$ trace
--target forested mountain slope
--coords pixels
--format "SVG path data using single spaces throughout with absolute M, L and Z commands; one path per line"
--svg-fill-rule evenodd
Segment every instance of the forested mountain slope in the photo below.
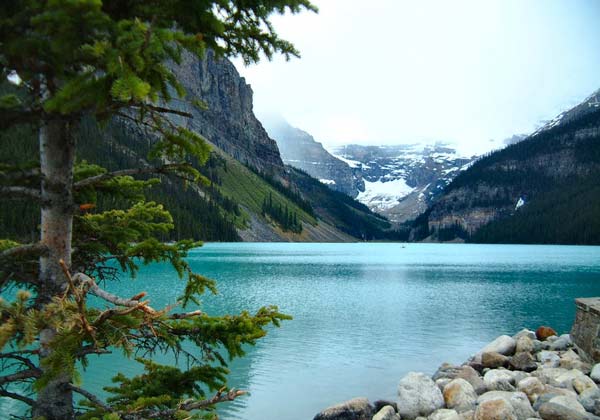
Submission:
M 484 157 L 454 179 L 437 202 L 430 207 L 424 215 L 417 219 L 412 235 L 415 240 L 425 239 L 450 240 L 458 238 L 476 242 L 509 243 L 537 243 L 600 244 L 600 110 L 596 107 L 582 105 L 575 108 L 586 112 L 566 112 L 569 117 L 560 122 L 554 121 L 525 140 Z
M 292 182 L 282 161 L 276 144 L 267 134 L 252 112 L 252 91 L 228 60 L 216 60 L 210 52 L 202 63 L 187 56 L 177 72 L 188 94 L 184 101 L 178 100 L 168 106 L 193 114 L 193 118 L 173 117 L 174 122 L 180 123 L 204 136 L 212 145 L 211 159 L 200 170 L 210 182 L 206 185 L 190 185 L 172 176 L 160 175 L 161 183 L 146 191 L 146 199 L 163 203 L 173 216 L 176 229 L 161 239 L 172 240 L 189 237 L 209 241 L 231 241 L 242 240 L 265 241 L 347 241 L 359 238 L 381 236 L 386 225 L 369 225 L 374 231 L 362 229 L 359 237 L 353 228 L 339 229 L 333 226 L 353 226 L 356 218 L 370 219 L 375 216 L 366 208 L 353 213 L 351 220 L 343 220 L 344 214 L 339 214 L 337 219 L 313 209 L 314 204 L 303 197 L 304 193 Z M 78 138 L 78 160 L 100 165 L 110 171 L 153 164 L 145 160 L 153 142 L 153 137 L 133 126 L 125 119 L 115 119 L 100 126 L 90 118 L 84 118 L 81 123 Z M 0 200 L 0 235 L 18 240 L 36 238 L 39 211 L 37 204 Z M 21 163 L 25 166 L 29 162 L 38 160 L 37 140 L 31 127 L 21 126 L 15 129 L 0 131 L 0 162 Z M 125 197 L 116 203 L 101 196 L 89 198 L 97 203 L 97 209 L 112 207 L 125 207 L 130 204 Z M 2 90 L 15 90 L 15 86 L 4 84 Z

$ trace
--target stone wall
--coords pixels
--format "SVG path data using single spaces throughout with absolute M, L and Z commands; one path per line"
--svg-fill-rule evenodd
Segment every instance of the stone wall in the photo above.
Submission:
M 580 298 L 576 300 L 576 318 L 571 331 L 571 336 L 573 341 L 578 348 L 582 350 L 581 354 L 594 362 L 600 362 L 600 298 Z

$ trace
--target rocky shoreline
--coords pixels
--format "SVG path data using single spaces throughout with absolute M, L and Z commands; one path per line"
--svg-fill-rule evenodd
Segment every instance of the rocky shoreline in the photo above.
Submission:
M 589 363 L 586 357 L 573 343 L 569 334 L 558 335 L 551 327 L 540 327 L 535 332 L 525 329 L 512 336 L 504 335 L 495 339 L 462 365 L 442 364 L 432 377 L 422 373 L 410 372 L 400 380 L 396 401 L 378 401 L 371 403 L 365 398 L 358 398 L 327 408 L 316 415 L 313 420 L 527 420 L 534 419 L 555 420 L 600 420 L 600 363 L 595 365 Z

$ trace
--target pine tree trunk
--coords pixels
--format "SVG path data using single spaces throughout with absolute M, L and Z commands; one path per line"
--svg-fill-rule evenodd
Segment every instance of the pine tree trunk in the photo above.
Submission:
M 46 304 L 52 297 L 62 294 L 66 289 L 67 281 L 58 261 L 62 259 L 70 267 L 73 213 L 74 206 L 72 189 L 73 185 L 73 172 L 75 153 L 75 141 L 70 124 L 65 121 L 55 119 L 43 122 L 39 132 L 41 171 L 42 175 L 41 190 L 41 242 L 49 248 L 49 254 L 40 258 L 40 287 L 38 298 L 41 304 Z M 66 366 L 65 374 L 59 376 L 38 392 L 37 403 L 33 411 L 34 418 L 42 415 L 46 420 L 69 420 L 74 418 L 72 391 L 69 386 L 71 379 Z M 57 331 L 51 328 L 47 328 L 40 333 L 40 361 L 43 370 L 43 360 L 52 353 L 51 342 Z

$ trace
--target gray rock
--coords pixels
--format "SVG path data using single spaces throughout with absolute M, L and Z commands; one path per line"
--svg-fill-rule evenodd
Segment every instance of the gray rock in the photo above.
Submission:
M 600 389 L 596 388 L 594 389 L 588 388 L 579 395 L 578 400 L 585 410 L 591 413 L 595 413 L 595 406 L 597 401 L 600 402 Z
M 571 338 L 569 334 L 564 334 L 559 337 L 555 340 L 551 342 L 550 347 L 551 350 L 560 351 L 564 351 L 568 349 L 572 344 Z
M 503 399 L 492 399 L 479 404 L 475 412 L 474 420 L 518 420 L 512 406 L 508 402 Z
M 531 330 L 524 328 L 526 329 L 523 329 L 513 336 L 513 339 L 518 340 L 523 337 L 527 338 L 531 340 L 535 340 L 536 338 L 535 332 Z
M 452 380 L 458 378 L 464 379 L 472 385 L 476 393 L 479 395 L 487 391 L 487 388 L 484 383 L 483 380 L 475 369 L 468 365 L 458 366 L 447 364 L 443 364 L 436 372 L 432 378 L 436 381 L 440 379 L 445 378 Z
M 475 406 L 477 401 L 477 395 L 471 384 L 462 378 L 458 378 L 453 380 L 445 386 L 443 393 L 444 400 L 446 405 L 449 409 L 453 409 L 459 412 L 468 411 L 476 407 Z
M 533 353 L 537 353 L 543 350 L 548 350 L 549 348 L 549 343 L 544 342 L 536 339 L 537 340 L 533 340 Z
M 329 407 L 317 414 L 314 418 L 314 420 L 371 420 L 373 415 L 373 409 L 367 398 L 357 398 Z
M 397 400 L 398 412 L 403 419 L 414 419 L 419 416 L 427 416 L 437 409 L 444 407 L 444 399 L 441 392 L 432 379 L 422 373 L 411 372 L 402 378 L 398 386 L 398 398 Z
M 544 367 L 551 368 L 558 368 L 560 364 L 560 359 L 559 355 L 555 352 L 551 351 L 540 351 L 537 355 L 538 360 Z
M 557 404 L 548 402 L 544 404 L 540 407 L 539 414 L 542 419 L 547 420 L 590 420 L 594 417 L 590 417 L 587 413 L 582 413 L 578 411 L 570 409 L 562 405 Z
M 486 352 L 494 352 L 502 354 L 508 356 L 514 354 L 516 347 L 516 340 L 511 337 L 506 335 L 502 335 L 497 338 L 483 348 L 478 354 L 481 355 Z
M 475 410 L 472 410 L 460 413 L 459 414 L 459 419 L 462 420 L 474 420 Z
M 509 403 L 513 409 L 514 414 L 518 420 L 525 420 L 531 417 L 535 417 L 535 413 L 526 394 L 522 392 L 491 391 L 480 396 L 476 402 L 480 405 L 486 401 L 502 399 Z
M 544 384 L 549 384 L 554 386 L 558 386 L 557 381 L 558 377 L 570 371 L 563 368 L 552 368 L 540 367 L 536 371 L 532 372 L 532 376 L 538 377 Z
M 399 415 L 398 415 L 393 407 L 389 405 L 386 405 L 373 416 L 372 420 L 399 420 L 401 419 Z
M 439 378 L 441 379 L 437 379 L 435 382 L 439 389 L 443 392 L 444 389 L 446 385 L 452 381 L 450 378 Z
M 455 410 L 449 409 L 440 409 L 438 410 L 437 410 L 432 414 L 428 417 L 428 420 L 461 420 L 458 414 Z
M 574 389 L 573 382 L 576 378 L 580 378 L 586 376 L 582 372 L 576 369 L 572 369 L 556 377 L 556 383 L 548 383 L 551 385 L 556 386 L 561 388 Z
M 529 373 L 521 371 L 510 371 L 510 373 L 512 376 L 515 384 L 517 384 L 522 380 L 531 376 Z
M 567 369 L 576 369 L 582 371 L 582 373 L 586 374 L 590 372 L 591 368 L 589 364 L 582 360 L 580 356 L 571 349 L 562 354 L 560 357 L 560 367 Z
M 517 354 L 523 352 L 529 352 L 527 353 L 533 352 L 535 348 L 534 343 L 535 337 L 535 333 L 533 339 L 527 336 L 522 336 L 516 339 L 516 349 L 515 351 Z
M 486 386 L 489 390 L 504 391 L 514 391 L 514 379 L 512 375 L 505 370 L 495 369 L 493 370 L 489 370 L 484 376 L 483 380 Z
M 595 382 L 600 383 L 600 363 L 594 365 L 591 371 L 590 376 Z
M 580 411 L 578 412 L 584 413 L 586 412 L 585 408 L 580 404 L 577 398 L 571 396 L 565 395 L 559 395 L 549 400 L 549 403 L 559 404 L 571 410 Z
M 513 369 L 525 372 L 531 372 L 537 369 L 537 365 L 533 357 L 530 353 L 526 352 L 521 352 L 514 355 L 510 360 L 510 365 Z
M 578 394 L 581 394 L 587 390 L 592 389 L 597 390 L 598 386 L 596 384 L 590 377 L 583 375 L 577 377 L 573 379 L 572 384 L 573 387 Z
M 524 379 L 523 379 L 517 383 L 517 390 L 526 394 L 530 402 L 533 404 L 544 391 L 545 387 L 539 379 L 535 377 L 529 377 Z

